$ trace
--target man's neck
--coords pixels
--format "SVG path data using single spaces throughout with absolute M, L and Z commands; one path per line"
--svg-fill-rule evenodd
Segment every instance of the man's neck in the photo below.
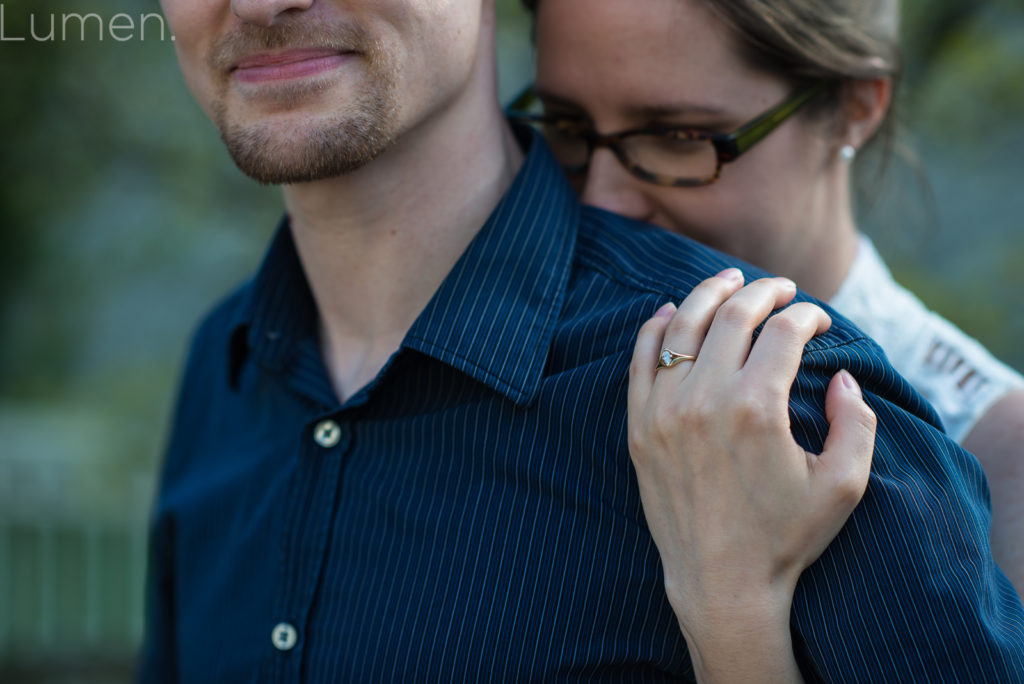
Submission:
M 480 108 L 467 107 L 426 123 L 400 139 L 379 158 L 352 174 L 316 182 L 285 187 L 285 197 L 296 245 L 319 312 L 322 353 L 336 393 L 343 401 L 376 375 L 483 224 L 511 182 L 523 158 L 495 102 L 484 103 L 488 116 L 480 116 Z

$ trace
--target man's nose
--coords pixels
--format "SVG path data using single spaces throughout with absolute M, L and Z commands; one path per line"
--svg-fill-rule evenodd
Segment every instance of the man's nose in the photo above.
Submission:
M 594 151 L 588 167 L 581 194 L 581 201 L 585 204 L 604 209 L 633 219 L 650 222 L 653 215 L 653 205 L 646 191 L 645 182 L 632 176 L 622 165 L 611 150 L 599 148 Z
M 231 8 L 233 13 L 245 22 L 269 28 L 284 14 L 290 11 L 301 11 L 309 9 L 313 4 L 315 0 L 231 0 Z

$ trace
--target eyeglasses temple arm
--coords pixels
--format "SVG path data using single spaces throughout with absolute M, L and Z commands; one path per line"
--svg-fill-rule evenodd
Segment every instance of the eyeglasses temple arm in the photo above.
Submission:
M 713 137 L 712 141 L 722 162 L 728 162 L 739 156 L 765 137 L 802 107 L 824 90 L 832 81 L 824 80 L 798 92 L 791 98 L 747 124 L 732 134 Z

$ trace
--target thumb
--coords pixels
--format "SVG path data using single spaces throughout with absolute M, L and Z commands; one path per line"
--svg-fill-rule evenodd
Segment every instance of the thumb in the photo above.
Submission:
M 818 465 L 826 473 L 837 496 L 851 504 L 851 511 L 862 497 L 866 490 L 874 448 L 876 424 L 876 416 L 863 399 L 859 385 L 848 371 L 842 370 L 833 377 L 826 394 L 825 411 L 830 427 Z

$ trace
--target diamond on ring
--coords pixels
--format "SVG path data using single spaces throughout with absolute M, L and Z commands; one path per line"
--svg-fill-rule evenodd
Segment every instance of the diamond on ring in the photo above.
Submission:
M 660 370 L 664 368 L 669 368 L 685 361 L 695 362 L 697 358 L 695 355 L 677 353 L 666 347 L 662 351 L 659 357 L 659 361 L 655 370 Z

